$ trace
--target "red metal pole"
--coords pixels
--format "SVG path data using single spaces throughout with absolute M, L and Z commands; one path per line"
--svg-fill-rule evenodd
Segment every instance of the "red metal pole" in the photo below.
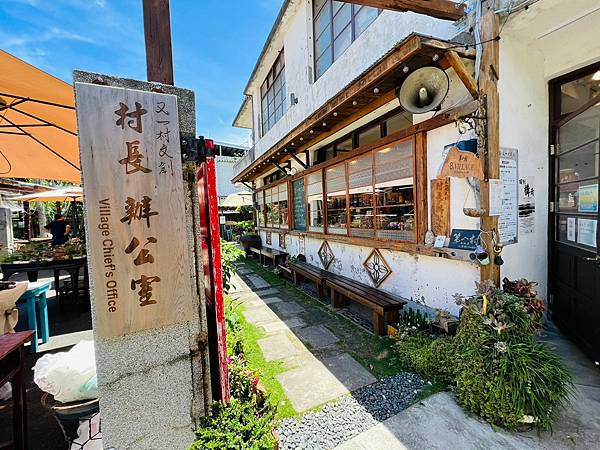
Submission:
M 229 394 L 226 335 L 221 258 L 220 236 L 218 210 L 218 198 L 216 190 L 216 180 L 215 161 L 213 157 L 207 157 L 205 161 L 199 164 L 197 177 L 198 195 L 200 206 L 200 231 L 201 231 L 207 316 L 207 321 L 209 337 L 209 347 L 211 362 L 211 377 L 213 397 L 220 400 L 229 401 Z

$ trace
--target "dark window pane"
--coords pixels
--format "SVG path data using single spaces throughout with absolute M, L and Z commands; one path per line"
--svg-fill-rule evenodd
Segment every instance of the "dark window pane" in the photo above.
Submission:
M 558 158 L 559 178 L 559 183 L 566 183 L 599 176 L 599 141 L 595 141 L 565 154 L 560 154 Z
M 386 129 L 387 135 L 393 134 L 406 128 L 412 125 L 412 114 L 408 112 L 401 112 L 401 113 L 391 117 L 386 121 Z
M 363 131 L 359 134 L 358 143 L 359 147 L 369 144 L 376 141 L 381 138 L 381 130 L 379 124 L 377 124 Z
M 594 139 L 598 139 L 600 135 L 600 105 L 597 104 L 571 120 L 561 127 L 559 131 L 559 152 L 565 152 L 589 142 Z
M 353 149 L 353 146 L 352 137 L 349 138 L 336 144 L 336 151 L 338 154 L 343 153 L 349 151 Z
M 373 171 L 372 162 L 372 153 L 370 152 L 351 160 L 348 164 L 349 178 L 349 202 L 351 235 L 361 237 L 370 237 L 374 236 L 374 219 L 373 196 L 373 182 L 372 175 Z
M 331 234 L 347 234 L 346 192 L 345 169 L 345 164 L 342 164 L 331 167 L 326 170 L 327 221 L 328 225 L 327 232 Z
M 306 186 L 307 194 L 307 207 L 309 222 L 309 231 L 319 232 L 323 232 L 323 220 L 324 216 L 323 201 L 323 195 L 322 172 L 318 171 L 307 175 L 306 179 L 307 187 Z

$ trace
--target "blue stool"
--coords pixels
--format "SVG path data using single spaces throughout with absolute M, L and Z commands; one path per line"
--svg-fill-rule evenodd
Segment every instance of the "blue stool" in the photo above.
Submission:
M 50 289 L 52 282 L 49 281 L 45 282 L 30 282 L 27 291 L 22 295 L 18 301 L 20 303 L 25 303 L 28 317 L 28 328 L 34 332 L 31 342 L 31 353 L 37 353 L 39 336 L 41 333 L 42 343 L 48 342 L 49 338 L 48 312 L 47 307 L 47 301 L 46 292 Z M 37 305 L 39 309 L 40 323 L 38 328 L 36 306 Z

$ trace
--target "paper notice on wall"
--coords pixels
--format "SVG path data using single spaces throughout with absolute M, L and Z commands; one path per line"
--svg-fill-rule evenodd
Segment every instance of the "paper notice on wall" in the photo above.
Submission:
M 498 216 L 502 214 L 502 198 L 503 200 L 502 181 L 499 179 L 489 179 L 489 216 Z
M 576 223 L 577 219 L 573 217 L 568 217 L 567 220 L 567 239 L 570 241 L 575 241 L 576 239 Z
M 585 245 L 591 247 L 596 248 L 597 224 L 597 220 L 593 219 L 586 219 L 578 218 L 578 224 L 577 243 Z
M 501 148 L 500 161 L 500 189 L 501 203 L 498 226 L 498 230 L 500 238 L 500 242 L 504 245 L 512 244 L 518 242 L 518 150 L 511 148 Z M 490 194 L 490 202 L 493 201 Z
M 519 204 L 518 208 L 519 214 L 519 234 L 533 234 L 535 231 L 535 218 L 536 214 L 535 200 L 534 177 L 530 176 L 520 178 L 518 184 L 518 198 Z

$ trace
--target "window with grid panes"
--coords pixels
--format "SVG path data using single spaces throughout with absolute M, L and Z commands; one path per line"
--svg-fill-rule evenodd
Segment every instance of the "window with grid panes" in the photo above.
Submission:
M 376 218 L 377 237 L 386 240 L 415 241 L 414 165 L 413 144 L 412 139 L 400 143 L 376 150 L 374 159 Z
M 373 181 L 372 176 L 373 171 L 372 152 L 369 152 L 358 157 L 354 158 L 348 162 L 348 180 L 350 223 L 350 235 L 358 237 L 374 237 Z
M 261 191 L 257 193 L 257 212 L 258 226 L 263 227 L 265 226 L 265 208 L 264 193 L 265 192 Z
M 278 224 L 280 228 L 288 229 L 289 219 L 288 196 L 287 183 L 283 183 L 274 188 L 278 190 Z
M 326 169 L 326 182 L 327 232 L 330 234 L 347 234 L 347 214 L 346 191 L 346 181 L 345 162 Z
M 307 175 L 306 178 L 307 207 L 307 211 L 309 219 L 309 225 L 308 230 L 314 232 L 324 232 L 324 218 L 323 195 L 322 171 L 318 171 Z
M 372 23 L 379 13 L 377 8 L 363 6 L 332 0 L 313 0 L 313 18 L 315 46 L 314 50 L 315 58 L 315 79 L 319 78 L 367 27 Z
M 285 69 L 284 51 L 282 50 L 261 87 L 262 128 L 263 135 L 284 115 L 287 109 L 286 92 Z

